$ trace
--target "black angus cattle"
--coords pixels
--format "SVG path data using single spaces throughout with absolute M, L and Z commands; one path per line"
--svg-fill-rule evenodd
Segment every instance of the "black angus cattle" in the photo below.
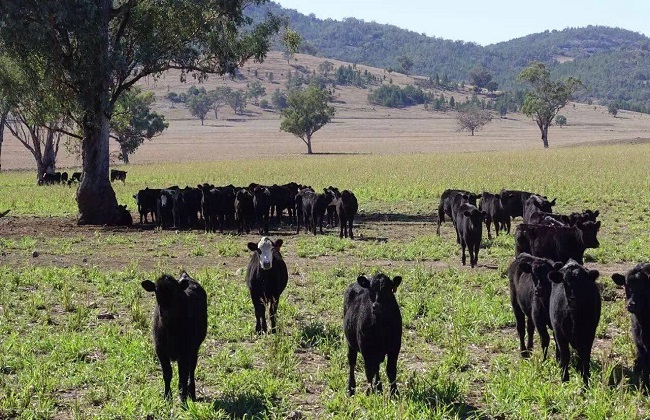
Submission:
M 147 187 L 132 196 L 134 198 L 138 207 L 138 212 L 140 216 L 140 224 L 148 223 L 148 215 L 151 215 L 151 222 L 155 224 L 156 204 L 158 199 L 160 195 L 161 191 L 160 189 L 150 189 Z
M 250 233 L 250 228 L 254 221 L 255 216 L 253 198 L 252 194 L 247 189 L 240 189 L 236 192 L 234 205 L 235 207 L 235 218 L 237 222 L 238 229 L 238 233 L 242 234 L 244 230 L 248 233 Z
M 640 377 L 641 386 L 647 391 L 650 386 L 649 375 L 650 377 L 650 264 L 646 263 L 642 263 L 635 266 L 624 275 L 618 273 L 612 274 L 612 279 L 617 285 L 625 287 L 626 299 L 626 309 L 631 313 L 632 335 L 636 348 L 636 355 L 634 363 L 634 373 Z
M 132 226 L 133 222 L 132 216 L 126 205 L 118 205 L 115 209 L 114 217 L 111 224 L 117 226 Z
M 503 230 L 510 234 L 511 223 L 510 219 L 503 206 L 500 195 L 487 192 L 482 192 L 481 199 L 478 209 L 486 212 L 485 223 L 488 236 L 488 239 L 492 239 L 490 229 L 492 222 L 494 225 L 495 234 L 498 238 L 499 231 Z
M 534 193 L 525 191 L 515 190 L 508 190 L 502 189 L 499 194 L 501 198 L 504 209 L 509 216 L 513 219 L 516 217 L 523 217 L 524 212 L 524 208 L 526 200 L 532 195 L 537 195 Z
M 524 224 L 518 225 L 515 234 L 515 256 L 523 252 L 531 254 L 535 256 L 565 263 L 570 259 L 583 263 L 584 252 L 588 248 L 599 248 L 597 236 L 601 221 L 580 223 L 575 226 L 568 227 L 564 226 L 551 226 Z
M 59 184 L 61 181 L 61 172 L 49 173 L 45 172 L 47 173 L 43 173 L 41 177 L 38 181 L 38 185 L 46 185 Z
M 338 188 L 332 186 L 328 186 L 325 190 L 329 191 L 335 198 L 326 208 L 326 225 L 331 228 L 332 227 L 336 227 L 339 221 L 339 218 L 337 212 L 337 202 L 341 195 L 341 193 Z
M 266 306 L 268 305 L 272 333 L 276 331 L 276 315 L 279 299 L 288 282 L 288 270 L 280 252 L 283 242 L 280 238 L 274 242 L 267 237 L 262 237 L 258 244 L 248 242 L 248 249 L 252 252 L 246 274 L 246 282 L 254 307 L 256 322 L 256 332 L 260 334 L 267 331 L 266 314 Z
M 201 188 L 202 199 L 201 197 L 201 209 L 204 221 L 204 228 L 205 232 L 216 232 L 218 222 L 220 232 L 223 233 L 224 223 L 224 207 L 225 195 L 220 188 L 216 188 L 211 185 L 203 185 Z
M 305 220 L 303 212 L 303 197 L 307 191 L 314 192 L 314 191 L 311 187 L 307 186 L 307 187 L 300 188 L 294 198 L 295 207 L 296 223 L 296 233 L 299 233 L 301 225 L 304 226 L 305 230 L 308 230 Z
M 595 282 L 600 273 L 596 270 L 588 270 L 574 260 L 570 260 L 560 270 L 550 272 L 548 276 L 552 283 L 552 287 L 549 308 L 549 313 L 556 346 L 556 358 L 559 362 L 562 370 L 562 381 L 568 381 L 568 369 L 570 357 L 569 345 L 575 349 L 578 357 L 578 368 L 582 376 L 585 387 L 589 384 L 591 351 L 600 317 L 601 309 L 601 300 L 599 290 Z
M 174 206 L 178 192 L 178 186 L 174 186 L 164 189 L 162 189 L 156 203 L 156 225 L 161 228 L 176 227 L 176 222 L 174 214 Z
M 127 172 L 121 170 L 111 169 L 110 174 L 111 183 L 117 180 L 121 181 L 125 183 Z
M 289 220 L 289 224 L 293 224 L 294 218 L 295 196 L 297 189 L 297 184 L 292 182 L 284 185 L 273 185 L 269 187 L 270 195 L 270 216 L 272 219 L 275 214 L 277 224 L 281 223 L 283 213 L 286 208 Z
M 336 210 L 338 215 L 339 221 L 340 238 L 347 237 L 354 238 L 353 231 L 353 225 L 354 219 L 358 210 L 358 202 L 355 195 L 350 190 L 343 190 L 337 199 L 336 204 Z
M 477 207 L 471 204 L 465 203 L 460 206 L 456 215 L 456 222 L 457 236 L 461 245 L 462 255 L 462 264 L 466 266 L 466 247 L 470 256 L 470 264 L 472 268 L 477 265 L 479 252 L 482 236 L 482 227 L 485 216 L 485 211 L 479 211 Z
M 171 362 L 178 361 L 179 388 L 183 402 L 189 396 L 192 400 L 196 400 L 195 385 L 195 372 L 197 364 L 199 347 L 207 335 L 207 296 L 205 291 L 199 283 L 183 272 L 179 281 L 168 275 L 163 275 L 154 282 L 145 279 L 141 284 L 146 291 L 155 293 L 157 302 L 153 313 L 153 335 L 155 350 L 162 368 L 164 383 L 164 394 L 166 398 L 171 399 L 171 387 L 172 369 Z
M 315 236 L 317 233 L 317 226 L 321 234 L 323 234 L 323 220 L 327 206 L 331 204 L 335 199 L 334 195 L 325 188 L 322 193 L 316 193 L 312 191 L 303 191 L 302 195 L 303 215 L 304 222 L 307 232 L 311 231 Z
M 515 316 L 517 330 L 519 338 L 521 355 L 526 357 L 530 355 L 533 347 L 533 335 L 536 328 L 540 337 L 544 360 L 546 360 L 550 337 L 546 327 L 550 327 L 549 308 L 551 285 L 547 275 L 551 272 L 559 270 L 563 264 L 543 258 L 538 258 L 526 253 L 520 253 L 509 267 L 508 272 L 511 305 Z M 525 332 L 529 333 L 528 338 L 525 342 Z
M 68 186 L 71 186 L 73 182 L 81 182 L 82 172 L 73 172 L 69 179 L 68 180 Z
M 269 230 L 269 217 L 271 198 L 270 188 L 259 185 L 253 188 L 253 202 L 256 221 L 258 225 L 259 234 L 268 234 Z
M 66 172 L 61 172 L 60 179 L 60 183 L 64 183 L 64 184 L 68 182 L 68 173 Z
M 386 372 L 390 385 L 391 396 L 398 393 L 396 382 L 397 362 L 401 346 L 402 326 L 402 320 L 400 310 L 394 294 L 403 279 L 397 275 L 392 280 L 384 274 L 380 273 L 372 277 L 360 276 L 346 290 L 344 296 L 344 331 L 348 346 L 349 375 L 347 389 L 349 395 L 353 395 L 356 389 L 355 368 L 358 352 L 362 354 L 364 360 L 366 377 L 370 386 L 367 391 L 375 390 L 381 392 L 382 388 L 379 376 L 379 367 L 386 357 Z
M 535 211 L 529 216 L 528 220 L 528 224 L 538 225 L 557 226 L 572 226 L 569 216 L 553 213 L 539 211 Z
M 471 203 L 476 206 L 476 195 L 467 191 L 459 190 L 447 189 L 442 193 L 438 209 L 437 235 L 440 235 L 440 229 L 441 223 L 445 221 L 445 215 L 449 216 L 453 223 L 453 218 L 452 205 L 454 201 L 454 197 L 459 196 L 466 195 Z M 473 198 L 473 203 L 471 199 L 471 198 Z
M 529 197 L 526 201 L 524 205 L 523 218 L 523 223 L 531 223 L 531 217 L 533 213 L 538 212 L 552 213 L 552 208 L 555 204 L 556 200 L 550 201 L 546 198 L 535 194 Z
M 185 218 L 183 222 L 184 225 L 189 228 L 197 227 L 199 222 L 199 215 L 202 214 L 201 208 L 202 204 L 202 190 L 199 188 L 194 188 L 187 186 L 179 192 L 183 195 L 185 208 Z
M 581 212 L 573 212 L 569 214 L 569 225 L 573 226 L 579 222 L 585 222 L 589 221 L 596 222 L 599 215 L 599 210 L 593 211 L 588 209 Z

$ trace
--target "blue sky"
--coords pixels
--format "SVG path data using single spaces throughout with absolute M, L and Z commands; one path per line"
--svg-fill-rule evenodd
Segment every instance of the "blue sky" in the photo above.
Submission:
M 475 42 L 481 45 L 486 45 L 544 31 L 569 27 L 583 27 L 589 25 L 601 25 L 624 28 L 650 36 L 650 0 L 544 0 L 540 1 L 502 0 L 462 0 L 458 2 L 451 0 L 402 0 L 398 1 L 366 0 L 274 0 L 284 7 L 297 10 L 305 14 L 313 13 L 320 19 L 330 18 L 338 20 L 349 17 L 390 24 L 440 38 Z

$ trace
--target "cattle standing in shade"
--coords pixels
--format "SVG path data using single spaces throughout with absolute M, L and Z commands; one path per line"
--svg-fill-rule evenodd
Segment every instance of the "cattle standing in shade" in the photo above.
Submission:
M 599 248 L 597 233 L 600 227 L 600 222 L 590 222 L 580 223 L 571 227 L 522 224 L 518 225 L 515 234 L 515 256 L 523 252 L 529 253 L 536 256 L 566 263 L 570 258 L 581 264 L 583 263 L 584 253 L 587 248 Z
M 358 352 L 362 354 L 364 361 L 366 377 L 370 386 L 368 393 L 372 390 L 383 391 L 379 377 L 379 366 L 387 357 L 386 371 L 390 384 L 391 395 L 398 393 L 396 382 L 397 361 L 401 346 L 402 326 L 402 320 L 400 310 L 394 295 L 397 288 L 401 283 L 402 278 L 397 276 L 392 279 L 381 273 L 370 278 L 359 276 L 356 282 L 351 284 L 344 293 L 344 330 L 348 345 L 349 376 L 348 381 L 348 395 L 353 395 L 356 389 L 355 368 Z
M 491 234 L 490 227 L 493 222 L 494 225 L 495 234 L 498 238 L 499 231 L 503 230 L 509 233 L 511 227 L 510 218 L 504 208 L 499 194 L 492 194 L 488 192 L 483 192 L 481 198 L 480 204 L 478 209 L 486 212 L 485 221 L 486 228 L 488 235 L 488 239 L 492 239 Z
M 153 334 L 155 350 L 161 365 L 165 387 L 165 397 L 171 399 L 171 394 L 170 384 L 172 376 L 171 361 L 178 361 L 179 389 L 183 401 L 189 396 L 192 400 L 196 400 L 195 389 L 195 371 L 197 363 L 199 347 L 205 338 L 207 331 L 207 295 L 199 283 L 183 272 L 179 281 L 168 275 L 163 275 L 154 282 L 148 280 L 142 281 L 142 286 L 146 291 L 155 293 L 157 303 L 154 310 L 153 321 Z
M 456 216 L 456 222 L 457 233 L 462 251 L 462 264 L 466 265 L 466 248 L 468 249 L 470 257 L 470 264 L 472 268 L 477 265 L 479 252 L 482 236 L 482 227 L 485 216 L 485 211 L 479 211 L 475 206 L 466 203 L 460 206 Z
M 530 355 L 533 345 L 533 333 L 536 328 L 540 336 L 544 359 L 546 359 L 550 338 L 547 328 L 551 326 L 549 316 L 549 307 L 551 288 L 551 284 L 548 278 L 548 273 L 561 269 L 562 263 L 552 261 L 547 259 L 535 257 L 525 252 L 517 256 L 508 269 L 510 292 L 510 299 L 516 321 L 516 326 L 520 342 L 520 353 L 525 357 Z M 527 330 L 528 338 L 525 345 L 525 334 Z
M 121 182 L 125 183 L 127 172 L 121 170 L 111 169 L 110 174 L 111 182 L 118 180 L 123 181 Z
M 570 358 L 569 344 L 576 350 L 578 358 L 578 368 L 582 376 L 585 386 L 588 386 L 590 371 L 590 356 L 601 312 L 601 300 L 599 291 L 595 282 L 600 273 L 596 270 L 588 270 L 572 259 L 559 270 L 550 272 L 548 278 L 553 281 L 549 309 L 549 313 L 556 346 L 556 357 L 559 361 L 562 372 L 562 381 L 568 381 L 568 369 Z
M 148 223 L 148 215 L 151 215 L 151 222 L 155 224 L 156 203 L 160 195 L 161 189 L 149 189 L 148 187 L 143 190 L 138 191 L 133 197 L 136 201 L 138 207 L 138 211 L 140 216 L 140 224 Z
M 612 275 L 612 279 L 617 285 L 625 287 L 626 299 L 626 308 L 631 313 L 632 329 L 632 334 L 635 344 L 637 350 L 634 365 L 634 372 L 640 376 L 642 386 L 647 391 L 650 386 L 649 375 L 650 377 L 650 264 L 646 263 L 642 263 L 637 265 L 627 272 L 625 276 L 617 273 Z
M 336 207 L 339 220 L 340 234 L 339 233 L 340 238 L 347 237 L 354 238 L 353 231 L 353 226 L 354 218 L 358 210 L 358 202 L 354 194 L 348 190 L 344 190 L 338 198 Z
M 256 333 L 267 332 L 266 314 L 266 306 L 269 305 L 269 315 L 271 323 L 271 332 L 276 332 L 276 315 L 279 299 L 288 282 L 288 270 L 280 252 L 283 242 L 280 238 L 274 242 L 267 237 L 262 237 L 258 244 L 248 242 L 248 249 L 252 252 L 250 261 L 247 268 L 246 281 L 254 307 L 256 320 Z

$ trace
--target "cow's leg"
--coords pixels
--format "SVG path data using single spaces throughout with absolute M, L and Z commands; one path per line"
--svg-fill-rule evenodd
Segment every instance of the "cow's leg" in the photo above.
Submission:
M 491 227 L 492 220 L 490 216 L 487 216 L 485 220 L 486 229 L 488 234 L 488 239 L 492 239 L 490 227 Z M 496 226 L 496 223 L 495 224 Z
M 355 371 L 354 373 L 358 352 L 349 345 L 348 346 L 348 360 L 349 366 L 348 389 L 348 395 L 350 396 L 354 395 L 356 388 Z
M 188 387 L 190 366 L 189 359 L 187 355 L 180 357 L 178 361 L 178 372 L 179 378 L 178 387 L 181 397 L 181 401 L 186 401 L 188 394 Z
M 379 385 L 378 375 L 379 367 L 379 361 L 374 358 L 364 356 L 364 364 L 366 377 L 369 384 L 369 388 L 367 390 L 367 395 L 376 390 Z
M 198 356 L 198 348 L 190 357 L 189 376 L 188 393 L 193 402 L 196 400 L 195 379 L 195 372 L 197 364 Z
M 170 359 L 167 355 L 157 350 L 157 355 L 160 362 L 163 375 L 164 385 L 164 395 L 166 399 L 171 400 L 172 397 L 170 385 L 172 377 L 172 369 Z
M 390 392 L 391 396 L 399 395 L 396 383 L 397 362 L 398 356 L 398 352 L 388 353 L 387 358 L 386 371 L 390 386 Z
M 466 245 L 464 241 L 461 241 L 462 256 L 461 257 L 462 265 L 465 266 L 466 264 Z
M 512 302 L 512 306 L 515 317 L 516 323 L 516 327 L 519 338 L 520 344 L 520 352 L 523 357 L 528 357 L 528 352 L 525 345 L 525 314 L 521 309 L 519 305 L 513 297 Z
M 353 232 L 353 219 L 351 218 L 350 217 L 347 221 L 348 225 L 349 224 L 348 228 L 349 232 L 349 235 L 350 239 L 354 239 Z
M 534 323 L 532 317 L 528 317 L 527 322 L 527 343 L 526 348 L 528 352 L 532 352 L 533 344 L 533 337 L 535 329 Z
M 269 314 L 271 325 L 271 333 L 275 333 L 276 331 L 276 315 L 278 304 L 278 300 L 274 298 L 271 302 L 269 306 Z
M 550 342 L 550 337 L 547 329 L 545 325 L 540 325 L 537 329 L 540 336 L 540 340 L 543 353 L 543 360 L 546 360 L 548 351 L 548 349 Z
M 556 344 L 558 347 L 559 361 L 561 369 L 561 377 L 563 382 L 569 381 L 569 373 L 568 373 L 570 358 L 570 353 L 568 341 L 566 338 L 558 336 L 556 339 Z M 557 335 L 557 331 L 554 331 L 555 335 Z
M 256 331 L 259 335 L 267 330 L 266 324 L 265 313 L 265 306 L 261 299 L 255 299 L 254 297 L 253 302 L 255 311 L 256 323 Z

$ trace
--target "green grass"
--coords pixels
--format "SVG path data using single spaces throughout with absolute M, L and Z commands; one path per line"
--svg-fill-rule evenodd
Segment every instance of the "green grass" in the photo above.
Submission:
M 0 418 L 146 418 L 284 418 L 297 410 L 308 418 L 522 418 L 648 418 L 650 401 L 632 385 L 629 374 L 634 355 L 629 319 L 620 292 L 606 275 L 599 280 L 605 300 L 592 361 L 593 384 L 586 392 L 575 369 L 570 372 L 570 382 L 562 384 L 555 360 L 542 361 L 537 335 L 532 358 L 520 359 L 505 270 L 513 255 L 512 234 L 485 241 L 479 257 L 480 269 L 462 268 L 449 222 L 443 226 L 443 237 L 436 237 L 432 216 L 444 188 L 494 191 L 504 187 L 537 191 L 558 199 L 557 211 L 566 212 L 588 208 L 601 210 L 601 248 L 586 253 L 600 270 L 613 262 L 629 266 L 650 257 L 648 169 L 645 161 L 650 147 L 642 145 L 501 153 L 333 157 L 326 156 L 195 164 L 191 174 L 208 174 L 190 179 L 185 165 L 130 166 L 127 185 L 114 184 L 119 200 L 133 206 L 132 194 L 139 188 L 204 182 L 246 184 L 252 181 L 278 183 L 294 180 L 318 187 L 335 185 L 356 191 L 363 214 L 394 214 L 387 220 L 373 217 L 358 227 L 363 240 L 341 240 L 331 230 L 329 236 L 285 235 L 283 251 L 291 279 L 279 306 L 279 334 L 258 337 L 254 332 L 254 316 L 241 269 L 247 263 L 249 237 L 191 232 L 96 231 L 92 233 L 71 232 L 50 237 L 35 232 L 24 236 L 11 235 L 11 226 L 0 222 L 0 252 L 14 259 L 0 259 Z M 399 398 L 366 394 L 362 357 L 357 368 L 358 396 L 346 397 L 347 361 L 342 325 L 342 292 L 359 274 L 379 271 L 405 278 L 397 293 L 404 324 L 402 351 L 398 364 Z M 167 403 L 162 396 L 163 383 L 150 336 L 153 296 L 141 289 L 140 282 L 167 272 L 176 274 L 184 266 L 206 289 L 209 299 L 209 327 L 197 368 L 197 402 L 182 408 L 178 400 Z M 11 172 L 0 176 L 0 210 L 12 208 L 11 216 L 73 216 L 74 188 L 34 186 L 32 173 Z M 391 218 L 403 224 L 384 232 Z M 114 319 L 99 319 L 103 314 L 112 314 Z M 32 258 L 34 249 L 42 256 Z

